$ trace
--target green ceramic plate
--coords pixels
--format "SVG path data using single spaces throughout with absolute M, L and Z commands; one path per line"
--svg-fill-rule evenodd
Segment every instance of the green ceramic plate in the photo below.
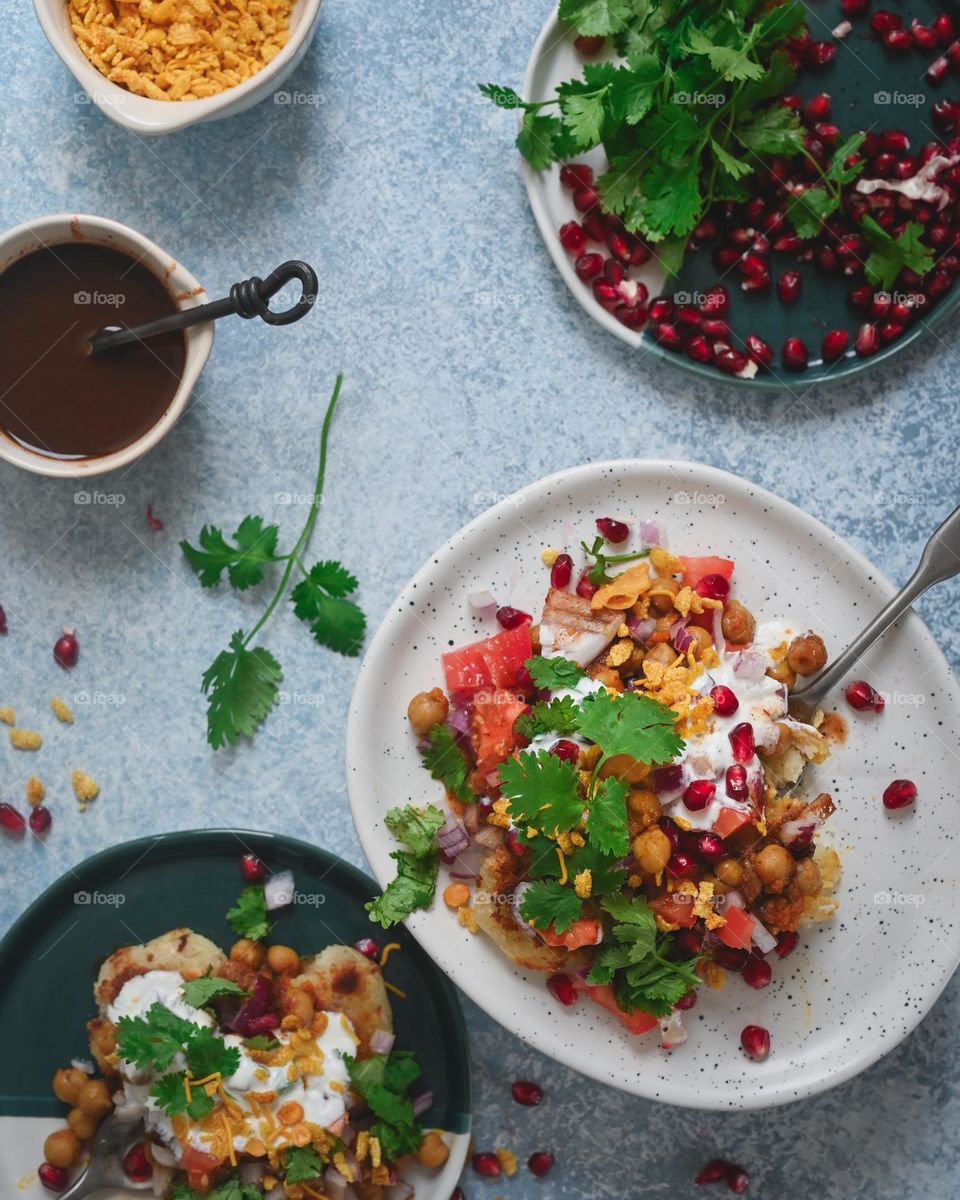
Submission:
M 85 1022 L 94 1015 L 92 987 L 101 960 L 120 945 L 143 942 L 174 927 L 188 926 L 226 948 L 235 938 L 224 916 L 243 886 L 238 869 L 239 855 L 251 849 L 274 871 L 293 871 L 298 902 L 279 913 L 274 937 L 306 954 L 333 943 L 351 944 L 372 931 L 363 903 L 379 890 L 358 870 L 322 849 L 281 835 L 237 830 L 184 831 L 128 842 L 95 855 L 54 883 L 18 920 L 0 944 L 0 1023 L 4 1044 L 0 1091 L 0 1197 L 50 1195 L 23 1176 L 40 1162 L 43 1136 L 64 1119 L 65 1109 L 49 1091 L 54 1071 L 76 1057 L 89 1057 Z M 456 1134 L 446 1168 L 417 1186 L 418 1199 L 447 1200 L 457 1180 L 467 1150 L 471 1107 L 470 1067 L 467 1037 L 460 1006 L 452 986 L 406 929 L 400 927 L 389 935 L 401 948 L 391 953 L 384 974 L 406 997 L 392 996 L 398 1046 L 415 1051 L 435 1100 L 423 1123 Z
M 840 381 L 877 368 L 924 337 L 943 341 L 943 326 L 960 304 L 960 285 L 917 320 L 902 337 L 869 358 L 848 357 L 829 365 L 819 358 L 824 332 L 845 327 L 853 338 L 864 317 L 848 306 L 848 290 L 866 282 L 861 271 L 852 276 L 822 273 L 811 263 L 798 264 L 790 255 L 771 254 L 774 284 L 786 268 L 799 270 L 803 278 L 803 297 L 789 308 L 779 302 L 773 289 L 763 293 L 743 293 L 735 270 L 722 274 L 713 266 L 709 249 L 689 254 L 679 277 L 665 288 L 672 295 L 694 296 L 719 280 L 730 288 L 732 300 L 729 319 L 738 349 L 746 335 L 757 334 L 773 347 L 777 356 L 772 370 L 749 380 L 734 378 L 658 346 L 648 334 L 628 330 L 596 303 L 590 288 L 575 276 L 572 256 L 559 244 L 559 225 L 578 217 L 569 193 L 560 186 L 558 167 L 534 172 L 524 161 L 523 172 L 533 212 L 546 246 L 569 289 L 588 314 L 609 331 L 642 353 L 650 353 L 704 379 L 754 389 L 801 393 L 814 384 Z M 832 117 L 844 138 L 859 129 L 901 129 L 909 135 L 913 153 L 937 134 L 929 114 L 934 101 L 943 96 L 957 98 L 957 77 L 953 74 L 937 89 L 928 84 L 923 74 L 938 52 L 914 50 L 898 53 L 887 49 L 869 33 L 866 15 L 852 18 L 853 32 L 837 42 L 837 56 L 828 67 L 803 70 L 793 90 L 806 98 L 824 90 L 832 97 Z M 559 81 L 579 77 L 585 60 L 573 49 L 573 33 L 553 13 L 547 21 L 531 53 L 523 86 L 524 96 L 535 100 L 550 97 Z M 842 19 L 840 0 L 808 2 L 808 22 L 813 38 L 827 41 Z M 788 336 L 801 336 L 811 352 L 807 371 L 793 375 L 780 365 L 780 349 Z M 946 7 L 935 0 L 914 0 L 887 6 L 902 15 L 906 26 L 914 16 L 927 25 Z M 664 290 L 663 275 L 652 263 L 639 273 L 653 297 Z M 578 157 L 600 174 L 607 166 L 600 148 Z

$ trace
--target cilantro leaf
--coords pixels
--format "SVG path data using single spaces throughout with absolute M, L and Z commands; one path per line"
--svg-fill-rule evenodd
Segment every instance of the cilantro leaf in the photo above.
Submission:
M 581 541 L 581 547 L 587 556 L 591 557 L 595 560 L 593 565 L 587 573 L 587 578 L 598 586 L 611 580 L 606 571 L 609 565 L 626 563 L 647 557 L 650 552 L 649 548 L 634 552 L 612 555 L 605 554 L 603 548 L 606 540 L 599 534 L 591 545 Z
M 555 141 L 562 128 L 560 120 L 555 117 L 540 114 L 528 108 L 524 113 L 521 128 L 516 139 L 517 148 L 534 169 L 542 169 L 558 159 Z
M 349 1056 L 344 1056 L 351 1084 L 379 1120 L 370 1129 L 371 1135 L 379 1138 L 385 1157 L 394 1159 L 416 1151 L 422 1137 L 422 1128 L 414 1115 L 412 1102 L 405 1093 L 410 1084 L 421 1072 L 410 1052 L 394 1052 L 389 1055 L 374 1055 L 361 1063 Z
M 560 19 L 574 26 L 578 33 L 585 36 L 605 36 L 617 33 L 625 29 L 630 18 L 633 14 L 633 5 L 630 0 L 561 0 L 559 11 Z
M 466 782 L 470 768 L 466 758 L 458 743 L 453 731 L 445 724 L 434 724 L 428 734 L 428 746 L 421 748 L 420 753 L 423 764 L 429 771 L 432 778 L 443 783 L 447 791 L 453 794 L 462 801 L 474 801 L 476 797 Z
M 205 1008 L 212 1000 L 221 996 L 230 995 L 246 997 L 249 993 L 229 979 L 211 976 L 209 973 L 200 978 L 184 982 L 182 990 L 184 998 L 189 1005 L 196 1008 Z
M 233 633 L 228 649 L 220 653 L 202 677 L 202 692 L 208 696 L 207 740 L 213 748 L 235 743 L 240 736 L 251 736 L 278 702 L 278 683 L 283 678 L 280 664 L 269 651 L 262 647 L 247 648 L 244 644 L 244 635 L 242 630 Z
M 266 905 L 263 884 L 252 884 L 242 890 L 235 906 L 227 912 L 226 917 L 233 930 L 240 936 L 255 941 L 263 940 L 269 932 L 270 923 Z
M 576 93 L 566 95 L 561 98 L 561 110 L 564 116 L 564 125 L 569 130 L 577 149 L 586 149 L 596 145 L 601 139 L 601 132 L 605 116 L 604 99 L 603 94 Z
M 324 561 L 314 565 L 305 578 L 294 587 L 290 594 L 296 616 L 309 624 L 317 643 L 348 656 L 357 655 L 366 630 L 366 618 L 359 606 L 346 597 L 358 587 L 357 579 L 339 563 L 334 561 Z
M 150 1094 L 160 1108 L 170 1116 L 186 1115 L 195 1120 L 200 1120 L 214 1110 L 216 1103 L 214 1099 L 208 1095 L 203 1087 L 192 1087 L 188 1102 L 185 1083 L 186 1072 L 180 1071 L 163 1075 L 152 1083 Z
M 865 216 L 861 224 L 861 228 L 871 247 L 871 252 L 864 266 L 866 277 L 871 284 L 878 285 L 885 291 L 890 291 L 903 268 L 910 268 L 918 274 L 925 274 L 933 268 L 935 261 L 933 251 L 919 242 L 924 230 L 920 222 L 910 221 L 898 237 L 894 238 L 870 216 Z
M 511 88 L 490 83 L 486 84 L 478 84 L 479 91 L 487 98 L 491 100 L 496 106 L 508 110 L 513 110 L 525 107 L 524 102 L 517 92 Z
M 385 816 L 385 823 L 398 842 L 403 843 L 415 856 L 424 857 L 434 852 L 436 848 L 434 840 L 436 834 L 445 823 L 444 813 L 434 805 L 429 805 L 424 809 L 409 805 L 403 808 L 398 807 L 388 810 Z
M 622 781 L 611 776 L 599 781 L 590 794 L 589 805 L 585 828 L 588 840 L 604 854 L 621 857 L 628 853 L 630 840 L 627 822 L 626 803 L 630 788 Z
M 279 529 L 276 525 L 265 526 L 260 516 L 246 516 L 233 535 L 236 546 L 231 546 L 217 527 L 204 525 L 199 536 L 199 549 L 185 540 L 179 544 L 190 566 L 199 577 L 202 587 L 209 588 L 219 583 L 225 569 L 231 585 L 240 591 L 263 581 L 265 565 L 277 561 L 276 550 Z
M 524 891 L 520 903 L 520 913 L 524 920 L 542 930 L 552 925 L 558 935 L 563 933 L 582 916 L 582 901 L 571 887 L 562 885 L 556 880 L 532 882 Z
M 304 1147 L 292 1146 L 284 1150 L 282 1163 L 285 1183 L 298 1183 L 317 1178 L 324 1173 L 326 1163 L 312 1146 L 302 1146 Z
M 153 1004 L 144 1017 L 122 1016 L 116 1024 L 117 1049 L 122 1059 L 141 1069 L 153 1067 L 160 1071 L 165 1070 L 171 1063 L 183 1044 L 199 1026 L 174 1014 L 158 1001 Z
M 229 1046 L 208 1027 L 201 1027 L 190 1038 L 186 1044 L 187 1063 L 192 1076 L 199 1080 L 217 1072 L 225 1079 L 234 1074 L 239 1068 L 241 1055 L 238 1048 Z
M 691 28 L 688 35 L 687 47 L 693 54 L 706 56 L 712 68 L 726 80 L 756 80 L 763 77 L 764 71 L 762 64 L 750 58 L 748 52 L 749 47 L 733 47 L 715 43 L 707 32 L 700 28 Z
M 277 1048 L 280 1044 L 279 1040 L 265 1035 L 259 1034 L 242 1039 L 244 1045 L 247 1049 L 262 1051 L 270 1051 Z
M 571 696 L 554 697 L 549 701 L 539 701 L 534 704 L 529 712 L 519 715 L 514 723 L 514 731 L 529 739 L 545 733 L 568 734 L 576 733 L 579 727 L 579 707 L 575 697 Z
M 577 848 L 567 860 L 567 870 L 573 876 L 588 868 L 592 876 L 591 896 L 596 897 L 619 892 L 622 888 L 628 873 L 621 863 L 622 855 L 613 856 L 605 854 L 599 850 L 597 846 L 588 842 L 585 846 Z M 558 862 L 554 853 L 554 863 Z
M 525 661 L 524 665 L 537 689 L 557 690 L 574 688 L 582 679 L 587 678 L 586 673 L 573 661 L 559 656 L 548 658 L 540 656 L 535 656 Z
M 238 1175 L 232 1175 L 214 1186 L 212 1190 L 201 1193 L 192 1188 L 186 1180 L 175 1184 L 169 1200 L 262 1200 L 262 1194 L 258 1185 L 242 1183 Z
M 782 106 L 774 106 L 758 112 L 751 120 L 737 128 L 736 135 L 743 146 L 757 154 L 793 154 L 802 150 L 804 133 L 803 127 L 797 114 Z
M 388 811 L 385 818 L 386 824 L 397 840 L 409 847 L 392 852 L 391 856 L 397 864 L 397 874 L 380 895 L 364 905 L 372 920 L 387 928 L 401 921 L 417 909 L 428 907 L 434 897 L 439 866 L 439 851 L 434 841 L 435 835 L 444 823 L 443 813 L 432 804 L 424 810 L 409 805 L 404 808 L 395 808 Z
M 649 697 L 632 692 L 625 692 L 614 695 L 602 690 L 586 697 L 581 707 L 580 728 L 583 735 L 600 746 L 605 759 L 621 754 L 644 763 L 668 763 L 680 753 L 684 745 L 674 726 L 676 715 L 672 710 Z
M 618 68 L 609 81 L 606 103 L 611 119 L 616 122 L 623 121 L 629 126 L 637 125 L 652 109 L 663 75 L 659 60 L 654 54 L 640 54 L 631 59 L 629 66 Z M 585 67 L 585 77 L 589 77 Z
M 787 207 L 787 217 L 801 238 L 812 238 L 818 235 L 826 218 L 836 210 L 838 202 L 835 196 L 820 187 L 810 187 L 803 192 L 789 196 Z
M 579 777 L 573 765 L 545 751 L 536 754 L 524 753 L 501 764 L 499 771 L 501 794 L 509 799 L 509 812 L 516 822 L 535 825 L 547 833 L 565 832 L 577 826 L 583 817 L 584 803 L 578 791 Z

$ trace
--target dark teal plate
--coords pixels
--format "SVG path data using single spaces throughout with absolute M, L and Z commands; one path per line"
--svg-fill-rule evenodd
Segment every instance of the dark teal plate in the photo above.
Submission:
M 244 886 L 239 871 L 239 856 L 251 849 L 274 871 L 292 870 L 298 896 L 305 900 L 279 912 L 273 938 L 307 955 L 335 943 L 351 944 L 375 931 L 362 905 L 378 891 L 366 875 L 324 850 L 284 836 L 259 832 L 213 830 L 180 832 L 128 842 L 95 855 L 67 873 L 24 912 L 0 944 L 0 1027 L 3 1031 L 3 1067 L 0 1089 L 0 1116 L 64 1116 L 65 1109 L 49 1090 L 54 1071 L 76 1057 L 90 1057 L 85 1022 L 96 1014 L 92 988 L 102 959 L 121 945 L 144 942 L 168 930 L 186 925 L 226 949 L 236 938 L 224 916 Z M 399 942 L 385 965 L 385 977 L 407 996 L 391 995 L 398 1047 L 414 1050 L 423 1069 L 423 1083 L 434 1092 L 434 1105 L 422 1118 L 426 1125 L 464 1134 L 470 1129 L 471 1085 L 467 1035 L 458 999 L 448 980 L 403 927 L 378 940 Z

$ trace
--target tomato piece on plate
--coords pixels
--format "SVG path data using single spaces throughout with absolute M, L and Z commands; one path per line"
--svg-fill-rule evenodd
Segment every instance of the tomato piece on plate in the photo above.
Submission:
M 752 821 L 752 814 L 748 811 L 743 811 L 730 807 L 723 807 L 719 812 L 713 824 L 713 832 L 724 839 L 728 838 Z
M 668 893 L 650 902 L 650 908 L 665 921 L 669 924 L 684 928 L 690 928 L 695 924 L 697 919 L 694 913 L 695 896 L 683 893 Z
M 594 1001 L 611 1013 L 620 1021 L 629 1032 L 635 1034 L 642 1034 L 658 1026 L 658 1019 L 650 1014 L 642 1010 L 637 1010 L 627 1013 L 620 1007 L 610 984 L 597 985 L 583 984 L 584 989 Z
M 528 705 L 511 691 L 504 689 L 493 689 L 476 693 L 471 721 L 471 739 L 475 754 L 477 772 L 484 776 L 493 771 L 526 741 L 514 731 L 513 726 L 518 716 L 528 710 Z
M 181 1168 L 187 1172 L 189 1186 L 202 1194 L 206 1194 L 211 1188 L 213 1173 L 221 1166 L 225 1159 L 221 1157 L 209 1154 L 187 1144 L 183 1150 L 181 1161 Z
M 446 653 L 442 657 L 448 693 L 472 693 L 487 687 L 504 688 L 526 684 L 524 662 L 532 656 L 532 642 L 529 621 L 514 629 L 507 630 L 486 639 Z
M 600 924 L 598 920 L 593 918 L 583 918 L 576 921 L 562 934 L 557 934 L 551 925 L 538 933 L 547 944 L 554 947 L 563 947 L 572 951 L 585 946 L 592 946 L 597 945 L 600 931 Z
M 683 565 L 682 578 L 682 584 L 694 588 L 699 580 L 705 575 L 718 574 L 730 581 L 736 564 L 731 560 L 716 556 L 686 556 L 680 555 L 680 559 Z
M 743 910 L 729 905 L 724 914 L 726 920 L 724 925 L 715 930 L 718 937 L 725 945 L 734 948 L 748 950 L 751 946 L 753 932 L 756 927 L 756 920 Z

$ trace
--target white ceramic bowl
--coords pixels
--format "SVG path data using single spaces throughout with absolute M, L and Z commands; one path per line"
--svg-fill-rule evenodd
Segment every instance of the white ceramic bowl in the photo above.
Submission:
M 304 57 L 314 33 L 321 0 L 295 0 L 291 14 L 289 39 L 278 55 L 259 72 L 235 87 L 208 98 L 185 101 L 161 101 L 139 96 L 106 79 L 83 54 L 72 31 L 65 0 L 33 0 L 36 14 L 48 41 L 90 100 L 110 118 L 136 133 L 150 135 L 169 133 L 200 122 L 229 116 L 246 110 L 276 91 Z
M 56 245 L 78 240 L 91 241 L 131 254 L 165 283 L 181 310 L 207 302 L 208 297 L 196 278 L 164 250 L 135 230 L 111 219 L 83 214 L 62 213 L 39 218 L 17 226 L 0 235 L 0 272 L 28 253 L 45 245 Z M 0 431 L 0 458 L 37 474 L 66 478 L 87 478 L 130 465 L 158 443 L 176 423 L 209 356 L 214 340 L 213 322 L 186 330 L 186 355 L 181 383 L 165 413 L 141 438 L 110 454 L 86 459 L 61 459 L 44 455 L 21 445 Z

